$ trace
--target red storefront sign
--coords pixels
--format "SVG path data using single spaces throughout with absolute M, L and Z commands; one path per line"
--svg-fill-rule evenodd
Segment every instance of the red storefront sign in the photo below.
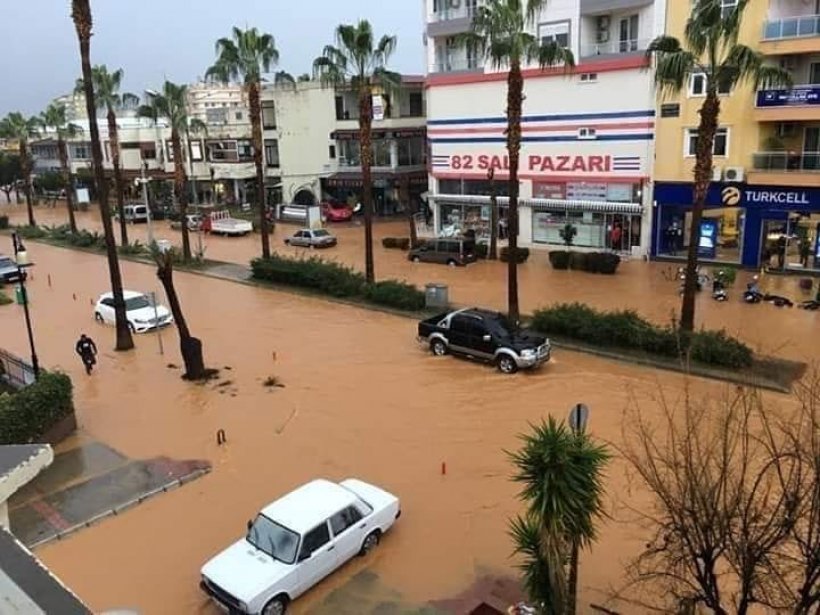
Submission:
M 579 172 L 600 173 L 612 171 L 612 157 L 608 155 L 527 155 L 522 161 L 522 167 L 531 172 Z M 505 155 L 476 155 L 467 154 L 450 156 L 450 168 L 454 170 L 487 170 L 491 169 L 504 170 L 509 170 L 509 157 Z

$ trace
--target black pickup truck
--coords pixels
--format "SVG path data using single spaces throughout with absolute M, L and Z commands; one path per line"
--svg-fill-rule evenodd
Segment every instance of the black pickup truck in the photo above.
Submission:
M 518 369 L 533 368 L 550 360 L 551 348 L 549 340 L 543 335 L 530 331 L 513 327 L 503 314 L 476 308 L 470 308 L 440 314 L 420 322 L 418 326 L 418 341 L 428 347 L 435 356 L 442 356 L 448 353 L 458 354 L 495 364 L 501 372 L 508 374 L 515 373 Z

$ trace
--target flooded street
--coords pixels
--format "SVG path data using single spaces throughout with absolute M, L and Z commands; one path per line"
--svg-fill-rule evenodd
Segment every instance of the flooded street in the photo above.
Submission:
M 517 435 L 550 413 L 562 419 L 579 400 L 591 407 L 590 430 L 598 439 L 621 441 L 623 413 L 631 394 L 645 403 L 657 389 L 680 390 L 681 376 L 560 351 L 544 369 L 508 378 L 487 367 L 447 357 L 437 359 L 415 345 L 415 322 L 389 315 L 177 272 L 177 287 L 192 333 L 203 340 L 206 365 L 219 369 L 222 386 L 186 384 L 168 364 L 181 364 L 174 327 L 162 332 L 165 354 L 160 356 L 157 334 L 137 335 L 135 352 L 113 353 L 114 331 L 93 322 L 91 301 L 109 288 L 105 258 L 30 242 L 28 255 L 37 264 L 30 286 L 32 315 L 40 363 L 72 375 L 80 430 L 128 456 L 206 459 L 214 466 L 210 475 L 36 551 L 46 564 L 96 610 L 118 607 L 139 609 L 144 614 L 218 613 L 197 588 L 202 563 L 244 533 L 245 522 L 262 506 L 305 481 L 321 476 L 333 479 L 357 477 L 384 487 L 401 497 L 403 515 L 372 556 L 348 564 L 294 604 L 293 613 L 324 613 L 323 602 L 366 570 L 377 575 L 376 591 L 412 606 L 457 595 L 483 574 L 515 575 L 507 523 L 521 508 L 505 451 L 517 448 Z M 678 301 L 673 284 L 661 277 L 662 266 L 630 262 L 613 278 L 552 271 L 541 254 L 521 269 L 525 311 L 553 301 L 584 300 L 600 307 L 634 307 L 658 321 L 667 320 Z M 622 502 L 638 507 L 647 495 L 630 489 L 620 460 L 608 468 L 606 484 L 613 519 L 603 524 L 593 552 L 581 554 L 581 614 L 590 602 L 604 603 L 607 589 L 622 582 L 623 564 L 641 548 L 646 538 L 623 515 Z M 765 349 L 792 358 L 817 358 L 818 313 L 708 301 L 702 296 L 699 315 L 712 327 L 724 326 Z M 403 252 L 386 250 L 376 247 L 377 276 L 449 283 L 452 301 L 504 307 L 504 265 L 484 262 L 464 270 L 406 263 Z M 207 257 L 245 263 L 258 252 L 258 236 L 240 239 L 207 237 Z M 2 346 L 23 357 L 29 357 L 21 307 L 0 307 Z M 152 267 L 122 261 L 125 288 L 162 294 Z M 99 370 L 87 378 L 72 346 L 82 331 L 92 335 L 100 349 Z M 357 265 L 362 260 L 353 238 L 359 226 L 339 229 L 341 246 L 327 255 Z M 406 234 L 403 222 L 377 225 L 377 235 Z M 717 394 L 724 384 L 697 380 L 697 393 Z M 65 210 L 39 210 L 39 222 L 60 221 Z M 345 613 L 367 613 L 369 608 L 348 598 Z M 273 375 L 285 388 L 266 388 L 262 382 Z M 216 431 L 224 428 L 228 444 L 216 446 Z M 288 227 L 279 226 L 273 241 L 278 248 Z M 145 233 L 144 227 L 128 227 L 133 239 Z M 172 239 L 177 233 L 166 229 L 156 235 Z

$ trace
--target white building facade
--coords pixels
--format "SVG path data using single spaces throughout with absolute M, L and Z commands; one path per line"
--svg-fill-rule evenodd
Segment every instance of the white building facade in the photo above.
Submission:
M 654 155 L 656 94 L 644 54 L 649 42 L 664 30 L 665 4 L 663 0 L 551 0 L 532 30 L 542 40 L 553 40 L 572 49 L 577 65 L 572 69 L 524 67 L 524 95 L 520 165 L 519 245 L 544 248 L 564 244 L 559 232 L 570 222 L 577 230 L 574 245 L 580 248 L 607 249 L 639 255 L 648 253 L 652 212 L 651 172 Z M 489 169 L 494 169 L 494 185 L 504 217 L 508 174 L 506 142 L 506 71 L 493 69 L 458 46 L 454 36 L 469 29 L 474 8 L 481 0 L 425 0 L 427 27 L 427 108 L 430 157 L 429 199 L 436 233 L 447 234 L 474 230 L 479 238 L 489 235 Z

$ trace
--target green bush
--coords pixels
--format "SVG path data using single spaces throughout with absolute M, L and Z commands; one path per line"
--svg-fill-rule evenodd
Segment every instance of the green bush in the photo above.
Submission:
M 316 257 L 306 258 L 289 258 L 274 254 L 270 259 L 255 259 L 251 262 L 252 276 L 256 279 L 281 284 L 311 289 L 334 297 L 357 298 L 376 304 L 411 311 L 421 310 L 425 304 L 425 294 L 412 285 L 390 279 L 367 286 L 363 275 L 348 267 Z
M 650 323 L 631 310 L 602 312 L 580 303 L 558 305 L 540 310 L 535 313 L 531 324 L 532 328 L 545 334 L 562 336 L 597 346 L 642 350 L 652 354 L 676 358 L 680 354 L 679 331 L 670 326 L 662 327 Z M 720 367 L 739 368 L 751 366 L 753 359 L 752 351 L 746 345 L 722 331 L 701 330 L 691 334 L 690 355 L 695 362 Z
M 119 246 L 118 250 L 120 254 L 133 256 L 146 255 L 150 253 L 149 247 L 138 240 L 133 241 L 135 242 L 125 245 Z
M 0 215 L 0 230 L 8 229 L 9 227 L 9 219 L 7 215 Z
M 382 244 L 384 248 L 389 249 L 409 250 L 410 246 L 410 239 L 403 237 L 399 238 L 393 237 L 386 237 L 382 239 Z
M 549 260 L 554 269 L 562 270 L 569 268 L 576 270 L 586 271 L 591 273 L 614 274 L 621 261 L 620 257 L 616 254 L 608 252 L 592 252 L 586 253 L 580 252 L 558 251 L 551 251 L 549 254 Z
M 47 236 L 47 232 L 45 229 L 38 226 L 32 226 L 26 225 L 24 226 L 19 226 L 15 229 L 19 237 L 26 239 L 39 239 Z
M 364 298 L 372 303 L 389 307 L 410 311 L 421 311 L 425 306 L 425 294 L 413 285 L 393 280 L 387 280 L 364 286 Z
M 517 248 L 517 252 L 516 263 L 521 264 L 527 261 L 530 255 L 530 251 L 529 248 Z M 499 257 L 502 262 L 509 262 L 509 247 L 506 246 L 500 249 Z
M 583 252 L 571 252 L 569 260 L 571 269 L 576 270 L 584 271 L 588 270 L 588 254 Z
M 558 251 L 549 251 L 548 258 L 554 269 L 565 270 L 569 268 L 570 258 L 570 252 L 564 250 Z
M 13 303 L 13 300 L 4 293 L 0 291 L 0 306 L 5 305 L 7 305 Z
M 0 394 L 0 444 L 22 444 L 35 442 L 57 423 L 74 412 L 71 380 L 66 374 L 52 372 L 41 372 L 37 381 L 17 392 Z

